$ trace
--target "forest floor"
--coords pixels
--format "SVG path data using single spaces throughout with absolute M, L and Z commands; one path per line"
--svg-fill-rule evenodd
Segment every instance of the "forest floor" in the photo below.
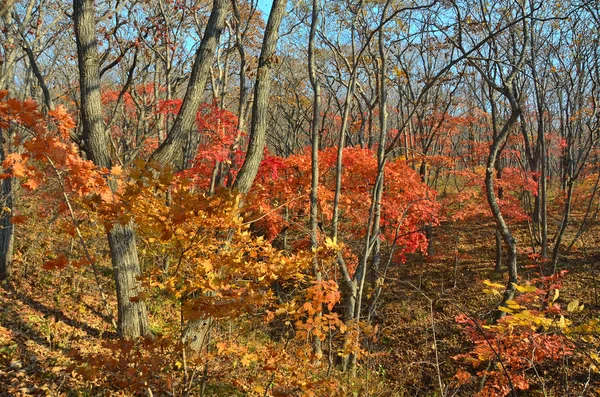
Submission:
M 455 379 L 449 379 L 459 369 L 453 357 L 468 350 L 472 345 L 455 319 L 461 312 L 478 319 L 491 319 L 500 300 L 496 296 L 483 294 L 484 280 L 505 284 L 509 276 L 495 271 L 495 230 L 492 223 L 482 224 L 470 223 L 456 225 L 445 225 L 435 232 L 435 255 L 431 257 L 414 256 L 406 265 L 392 268 L 388 283 L 390 287 L 384 289 L 383 303 L 376 320 L 381 323 L 381 339 L 378 347 L 387 352 L 380 366 L 391 383 L 398 396 L 462 395 L 467 396 L 476 394 L 479 385 L 459 387 Z M 577 299 L 586 306 L 586 316 L 597 318 L 600 312 L 600 235 L 588 232 L 579 247 L 560 260 L 560 269 L 568 270 L 558 303 L 564 304 Z M 582 375 L 588 368 L 568 367 L 568 363 L 557 363 L 550 367 L 539 369 L 545 373 L 545 390 L 535 385 L 520 395 L 543 396 L 579 396 L 589 378 L 585 395 L 600 395 L 600 377 L 592 374 L 591 378 Z M 526 283 L 529 279 L 539 277 L 541 270 L 546 275 L 551 274 L 550 263 L 534 265 L 528 254 L 519 253 L 520 284 Z M 514 232 L 523 252 L 530 239 L 528 225 L 524 224 Z
M 472 345 L 455 319 L 458 314 L 467 313 L 475 318 L 488 318 L 497 307 L 498 299 L 482 293 L 484 279 L 505 284 L 506 275 L 494 272 L 494 230 L 492 225 L 472 222 L 467 224 L 444 225 L 435 231 L 435 256 L 412 255 L 406 263 L 391 265 L 375 319 L 379 326 L 379 338 L 370 348 L 375 354 L 365 360 L 359 376 L 372 377 L 375 391 L 372 395 L 407 396 L 472 395 L 476 393 L 475 386 L 460 386 L 452 379 L 459 367 L 453 357 L 470 349 Z M 0 288 L 0 396 L 41 395 L 67 396 L 86 395 L 81 378 L 73 372 L 73 348 L 90 353 L 99 351 L 102 340 L 115 338 L 115 333 L 107 319 L 97 290 L 89 282 L 84 269 L 72 269 L 60 272 L 51 272 L 32 267 L 16 269 L 15 281 Z M 587 316 L 599 316 L 600 265 L 600 234 L 586 233 L 583 245 L 561 261 L 562 267 L 569 270 L 560 298 L 565 302 L 576 298 L 585 305 Z M 558 363 L 555 368 L 546 368 L 545 396 L 578 396 L 588 378 L 581 376 L 582 369 Z M 532 261 L 525 254 L 520 257 L 521 277 L 524 281 L 539 274 L 539 270 L 524 266 Z M 521 246 L 527 245 L 529 237 L 525 225 L 516 233 Z M 600 379 L 592 373 L 588 383 L 588 396 L 600 385 Z M 541 388 L 534 386 L 523 395 L 545 395 Z M 105 272 L 106 282 L 110 281 L 110 272 Z

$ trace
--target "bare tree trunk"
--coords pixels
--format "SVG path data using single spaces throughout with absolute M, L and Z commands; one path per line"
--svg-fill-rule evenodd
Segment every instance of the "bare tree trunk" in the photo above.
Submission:
M 131 298 L 135 297 L 139 292 L 139 283 L 138 278 L 141 274 L 137 250 L 135 232 L 132 225 L 114 225 L 108 235 L 108 239 L 113 265 L 113 272 L 116 283 L 116 287 L 118 306 L 118 332 L 122 337 L 131 338 L 148 335 L 151 331 L 150 330 L 146 306 L 144 300 L 138 300 L 132 301 Z
M 234 186 L 240 193 L 245 194 L 249 192 L 259 168 L 266 142 L 267 117 L 271 82 L 271 69 L 277 58 L 275 54 L 277 44 L 279 37 L 279 29 L 286 10 L 287 0 L 274 0 L 268 19 L 258 64 L 257 78 L 255 85 L 251 125 L 248 148 L 244 162 L 238 174 Z
M 544 131 L 542 129 L 541 143 L 540 151 L 541 150 L 540 158 L 541 164 L 540 186 L 539 193 L 540 198 L 541 232 L 541 257 L 547 258 L 548 240 L 547 204 L 547 167 L 548 163 L 547 156 L 546 143 Z
M 313 113 L 311 123 L 311 180 L 310 203 L 310 230 L 311 246 L 315 251 L 319 246 L 318 236 L 318 197 L 319 175 L 319 134 L 320 102 L 321 88 L 317 78 L 315 56 L 315 39 L 319 16 L 319 0 L 313 0 L 312 5 L 312 15 L 309 38 L 308 49 L 308 62 L 310 82 L 313 90 Z M 322 356 L 321 340 L 317 337 L 313 337 L 313 353 L 318 357 Z M 317 281 L 321 280 L 321 274 L 319 269 L 318 258 L 315 253 L 313 260 L 313 272 Z
M 495 165 L 503 144 L 509 133 L 511 128 L 517 121 L 520 114 L 520 110 L 515 103 L 511 103 L 512 110 L 511 115 L 497 136 L 493 140 L 488 157 L 486 165 L 485 183 L 487 200 L 499 231 L 507 247 L 508 254 L 507 263 L 509 278 L 507 287 L 504 297 L 504 301 L 510 300 L 514 297 L 515 289 L 514 285 L 518 280 L 516 241 L 503 216 L 497 200 L 494 183 Z M 497 316 L 501 316 L 503 312 L 498 311 Z
M 355 273 L 356 297 L 354 304 L 354 319 L 357 324 L 360 322 L 367 270 L 367 265 L 372 252 L 374 256 L 379 256 L 379 251 L 374 251 L 374 247 L 378 247 L 376 243 L 379 239 L 381 216 L 381 206 L 383 191 L 386 160 L 386 144 L 388 117 L 387 110 L 387 101 L 386 80 L 387 76 L 386 67 L 387 58 L 384 42 L 384 28 L 379 30 L 378 38 L 379 68 L 378 72 L 377 87 L 379 98 L 379 127 L 380 131 L 377 156 L 377 170 L 376 179 L 373 187 L 369 217 L 366 227 L 367 231 L 365 239 L 365 247 L 363 252 L 363 256 Z M 356 369 L 357 359 L 356 354 L 352 353 L 350 357 L 351 372 L 354 373 Z M 385 4 L 382 13 L 382 22 L 385 17 L 390 1 L 388 0 Z M 356 346 L 360 346 L 360 331 L 357 334 Z
M 81 104 L 81 118 L 83 134 L 83 148 L 89 158 L 99 167 L 110 168 L 112 164 L 111 157 L 111 146 L 109 134 L 104 128 L 100 86 L 99 63 L 96 33 L 95 12 L 94 0 L 74 0 L 74 17 L 79 69 Z M 137 279 L 140 275 L 140 270 L 134 230 L 130 225 L 115 225 L 108 233 L 108 239 L 117 293 L 118 309 L 118 332 L 122 337 L 134 338 L 150 333 L 145 301 L 140 300 L 133 302 L 130 300 L 138 295 Z
M 429 221 L 425 226 L 425 234 L 427 241 L 427 256 L 433 256 L 435 253 L 433 237 L 433 230 L 432 226 Z M 427 164 L 425 160 L 423 159 L 420 166 L 419 170 L 420 178 L 421 176 L 421 181 L 424 185 L 428 186 L 428 173 Z M 428 191 L 427 194 L 428 196 Z
M 503 244 L 502 239 L 502 235 L 499 229 L 497 228 L 496 227 L 495 234 L 496 247 L 495 252 L 495 270 L 497 273 L 501 273 L 503 271 L 502 266 L 502 246 Z
M 502 273 L 502 233 L 497 227 L 496 229 L 495 235 L 496 239 L 496 248 L 495 271 L 498 273 Z M 500 180 L 502 177 L 502 167 L 498 158 L 497 157 L 495 166 L 497 179 Z M 503 187 L 499 187 L 497 197 L 500 200 L 502 200 L 504 195 Z
M 186 91 L 181 108 L 165 140 L 151 156 L 152 160 L 156 160 L 161 164 L 175 166 L 180 163 L 185 169 L 189 164 L 183 164 L 184 149 L 196 124 L 196 115 L 204 96 L 203 94 L 214 58 L 216 49 L 222 32 L 225 27 L 225 20 L 229 10 L 230 0 L 214 0 L 211 14 L 209 18 L 203 38 L 197 51 L 189 82 Z
M 13 206 L 12 178 L 7 178 L 2 180 L 1 184 L 0 205 L 3 209 L 0 210 L 0 282 L 9 279 L 12 275 L 12 264 L 14 233 L 14 226 L 11 221 Z M 5 160 L 5 154 L 3 142 L 3 137 L 0 137 L 0 160 L 0 164 Z
M 552 273 L 555 274 L 556 273 L 559 256 L 560 248 L 570 217 L 572 197 L 574 181 L 568 176 L 567 185 L 567 196 L 565 202 L 563 214 L 559 228 L 556 238 L 552 253 Z

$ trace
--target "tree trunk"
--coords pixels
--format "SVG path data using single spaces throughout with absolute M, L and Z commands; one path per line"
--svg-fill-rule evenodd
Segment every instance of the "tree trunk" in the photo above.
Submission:
M 104 128 L 100 86 L 99 63 L 96 32 L 94 0 L 74 0 L 74 18 L 79 70 L 81 105 L 81 118 L 83 134 L 83 149 L 87 155 L 99 168 L 105 167 L 110 168 L 112 164 L 111 157 L 111 146 L 109 134 Z M 135 233 L 131 225 L 115 225 L 108 233 L 108 239 L 117 293 L 118 315 L 118 331 L 121 336 L 127 338 L 135 338 L 148 334 L 149 330 L 145 301 L 131 302 L 131 299 L 138 295 L 137 279 L 140 275 L 140 270 L 135 238 Z
M 496 243 L 495 256 L 495 270 L 497 273 L 501 273 L 503 271 L 502 266 L 502 235 L 499 229 L 497 228 L 496 227 L 495 236 Z
M 541 133 L 540 141 L 541 159 L 540 157 L 541 165 L 540 186 L 539 190 L 541 223 L 540 222 L 541 234 L 541 255 L 543 258 L 547 258 L 548 240 L 547 209 L 547 156 L 545 134 L 543 128 L 540 133 Z
M 508 251 L 507 263 L 509 278 L 506 290 L 504 296 L 504 302 L 513 298 L 515 291 L 514 284 L 518 282 L 516 241 L 511 232 L 503 216 L 497 200 L 494 183 L 494 175 L 496 171 L 495 165 L 503 144 L 511 129 L 518 119 L 520 110 L 515 103 L 511 103 L 512 110 L 511 115 L 499 133 L 493 140 L 488 157 L 486 165 L 485 183 L 486 191 L 486 197 L 497 226 L 497 229 L 500 233 Z M 503 312 L 499 311 L 496 314 L 497 319 L 502 316 Z
M 429 221 L 425 226 L 425 234 L 427 241 L 427 255 L 432 257 L 435 253 L 435 250 L 433 238 L 433 230 L 432 226 Z M 428 172 L 426 160 L 422 160 L 420 165 L 419 172 L 421 178 L 421 182 L 427 186 L 428 186 Z M 427 194 L 428 196 L 428 191 Z
M 179 166 L 184 169 L 188 166 L 183 160 L 185 147 L 195 127 L 197 111 L 204 97 L 204 91 L 221 34 L 225 27 L 225 20 L 229 10 L 230 0 L 214 0 L 211 14 L 209 18 L 203 38 L 197 51 L 189 82 L 186 91 L 181 108 L 165 140 L 151 156 L 152 160 L 158 161 L 161 165 Z
M 0 205 L 6 209 L 0 209 L 0 282 L 7 280 L 12 276 L 12 264 L 14 233 L 14 228 L 11 219 L 13 208 L 12 185 L 12 178 L 7 178 L 2 180 L 1 184 Z M 0 141 L 0 164 L 4 161 L 5 155 L 3 142 Z
M 502 270 L 502 232 L 497 228 L 495 233 L 496 237 L 496 248 L 495 271 L 501 274 Z M 496 176 L 499 181 L 502 177 L 502 166 L 499 158 L 497 158 L 495 164 Z M 502 187 L 497 188 L 497 192 L 498 190 L 497 197 L 499 200 L 503 200 L 504 192 Z
M 561 243 L 569 221 L 571 209 L 571 205 L 573 189 L 574 182 L 572 178 L 568 178 L 567 185 L 567 196 L 565 202 L 563 216 L 560 223 L 559 228 L 556 239 L 553 249 L 552 256 L 552 274 L 556 273 L 558 263 L 560 248 Z
M 112 259 L 114 276 L 116 283 L 116 288 L 118 304 L 118 334 L 124 337 L 137 337 L 149 334 L 150 330 L 145 302 L 142 300 L 131 301 L 131 298 L 137 296 L 139 282 L 137 279 L 141 273 L 140 269 L 134 230 L 130 225 L 114 225 L 108 235 L 109 245 Z
M 313 90 L 313 113 L 311 123 L 311 180 L 310 203 L 310 228 L 311 248 L 316 251 L 319 245 L 318 236 L 318 197 L 319 175 L 319 134 L 320 100 L 321 91 L 319 81 L 317 80 L 315 56 L 315 38 L 319 15 L 319 0 L 313 0 L 312 5 L 312 15 L 309 38 L 308 49 L 308 62 L 310 82 Z M 313 352 L 319 359 L 322 355 L 321 340 L 317 337 L 313 337 Z M 321 281 L 321 274 L 319 268 L 318 258 L 315 252 L 313 259 L 313 272 L 317 281 Z M 317 314 L 321 317 L 321 312 Z
M 253 183 L 261 163 L 266 142 L 267 117 L 271 82 L 270 78 L 272 66 L 277 60 L 275 53 L 279 35 L 279 29 L 286 10 L 287 0 L 274 0 L 265 31 L 258 67 L 254 93 L 254 101 L 252 111 L 252 117 L 248 148 L 244 162 L 233 187 L 243 194 L 248 193 Z

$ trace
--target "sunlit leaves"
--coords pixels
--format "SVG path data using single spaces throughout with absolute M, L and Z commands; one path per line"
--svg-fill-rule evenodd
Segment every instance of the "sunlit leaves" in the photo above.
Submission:
M 592 326 L 582 325 L 574 326 L 572 320 L 564 316 L 568 313 L 584 310 L 576 298 L 568 304 L 565 313 L 557 302 L 560 295 L 558 289 L 560 284 L 559 279 L 563 274 L 538 278 L 539 286 L 531 284 L 523 286 L 512 284 L 518 294 L 514 298 L 506 300 L 498 309 L 507 314 L 496 323 L 476 324 L 477 320 L 464 314 L 457 317 L 456 321 L 464 326 L 465 332 L 474 343 L 474 347 L 471 352 L 453 357 L 478 376 L 487 378 L 483 388 L 479 394 L 483 396 L 508 395 L 513 387 L 518 390 L 527 390 L 536 379 L 527 376 L 526 370 L 533 366 L 574 356 L 575 352 L 572 336 L 582 332 L 588 334 L 599 331 Z M 501 296 L 500 291 L 504 289 L 502 285 L 485 280 L 485 292 Z M 471 382 L 462 368 L 455 377 L 459 382 Z M 506 376 L 510 376 L 511 384 L 507 382 Z M 495 363 L 495 368 L 491 369 L 490 363 Z

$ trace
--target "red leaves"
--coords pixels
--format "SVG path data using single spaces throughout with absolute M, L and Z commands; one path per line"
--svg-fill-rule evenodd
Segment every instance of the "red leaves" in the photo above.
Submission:
M 293 226 L 303 233 L 304 221 L 309 210 L 309 198 L 311 174 L 310 148 L 306 148 L 304 153 L 283 158 L 276 156 L 266 156 L 262 163 L 249 199 L 252 204 L 253 218 L 261 218 L 257 224 L 269 239 L 274 239 L 281 231 Z M 383 194 L 381 227 L 382 231 L 381 239 L 394 240 L 397 229 L 400 236 L 396 244 L 402 248 L 399 255 L 426 249 L 426 238 L 419 230 L 423 222 L 437 223 L 440 206 L 435 202 L 436 192 L 424 185 L 415 171 L 411 169 L 405 161 L 400 159 L 386 164 L 385 180 L 386 186 Z M 370 208 L 372 188 L 377 174 L 377 156 L 374 150 L 347 147 L 344 151 L 344 164 L 340 210 L 344 214 L 339 223 L 340 232 L 344 240 L 360 239 L 364 237 L 365 225 Z M 337 148 L 329 148 L 319 153 L 320 159 L 318 205 L 325 224 L 329 224 L 332 214 L 332 205 L 335 188 L 335 172 Z M 303 247 L 308 241 L 296 241 L 295 248 Z M 284 209 L 288 210 L 287 219 L 284 219 Z
M 10 218 L 12 224 L 21 224 L 25 223 L 27 219 L 25 216 L 21 215 L 14 215 L 16 216 L 12 216 L 11 219 Z
M 527 390 L 533 380 L 525 375 L 531 367 L 554 361 L 562 360 L 566 357 L 573 355 L 574 347 L 571 341 L 564 335 L 568 333 L 567 325 L 571 322 L 566 322 L 562 316 L 558 318 L 556 308 L 552 303 L 558 296 L 558 292 L 552 289 L 527 287 L 516 286 L 517 290 L 523 292 L 513 299 L 505 302 L 508 314 L 495 324 L 475 324 L 473 319 L 465 314 L 461 314 L 456 317 L 456 322 L 462 325 L 465 333 L 474 344 L 473 348 L 470 352 L 453 357 L 454 359 L 476 371 L 478 376 L 485 376 L 487 381 L 479 396 L 505 396 L 511 392 L 511 385 L 517 390 Z M 468 373 L 461 369 L 456 373 L 455 378 L 460 385 L 468 379 Z M 488 366 L 491 361 L 495 366 Z M 510 383 L 506 379 L 510 376 Z M 554 296 L 552 300 L 547 299 Z
M 174 114 L 174 115 L 178 114 L 181 107 L 183 101 L 180 99 L 176 99 L 174 100 L 158 100 L 158 106 L 156 112 L 163 115 Z
M 65 254 L 61 252 L 59 252 L 56 257 L 57 258 L 46 261 L 42 266 L 45 270 L 60 270 L 65 268 L 69 263 L 69 261 Z

